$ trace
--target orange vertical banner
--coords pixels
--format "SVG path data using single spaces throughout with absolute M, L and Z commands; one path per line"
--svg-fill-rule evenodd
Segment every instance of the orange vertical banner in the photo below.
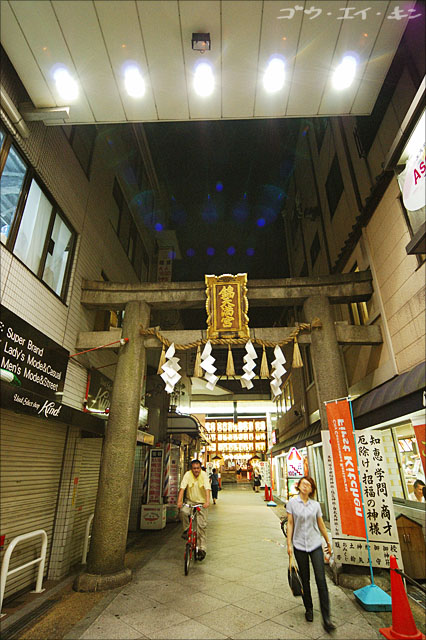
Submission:
M 424 475 L 426 475 L 426 424 L 413 424 L 413 426 L 417 442 L 418 449 L 423 468 Z
M 351 536 L 366 538 L 358 470 L 356 447 L 353 432 L 350 408 L 348 399 L 326 403 L 326 409 L 329 428 L 335 478 L 339 505 L 342 533 Z

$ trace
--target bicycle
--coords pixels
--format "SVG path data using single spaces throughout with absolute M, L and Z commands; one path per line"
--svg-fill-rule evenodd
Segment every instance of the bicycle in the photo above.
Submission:
M 190 507 L 192 510 L 189 522 L 189 526 L 187 531 L 188 537 L 185 545 L 184 564 L 185 575 L 188 575 L 190 563 L 192 558 L 196 561 L 198 556 L 197 535 L 197 514 L 200 510 L 203 505 L 201 504 L 189 505 L 191 504 L 184 504 L 184 506 Z

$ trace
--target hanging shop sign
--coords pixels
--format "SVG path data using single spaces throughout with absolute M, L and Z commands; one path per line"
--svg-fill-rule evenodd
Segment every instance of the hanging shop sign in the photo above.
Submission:
M 364 431 L 357 436 L 357 446 L 359 465 L 370 546 L 372 565 L 376 567 L 388 568 L 390 564 L 390 555 L 396 555 L 398 567 L 402 567 L 402 559 L 392 500 L 391 488 L 387 480 L 389 476 L 380 433 L 376 431 Z M 326 480 L 330 514 L 330 524 L 332 535 L 335 560 L 339 563 L 365 565 L 369 565 L 367 546 L 365 536 L 345 535 L 342 530 L 342 517 L 339 489 L 336 479 L 334 457 L 328 432 L 323 432 L 322 437 L 326 474 Z M 358 469 L 356 465 L 354 474 L 358 475 Z
M 300 477 L 304 475 L 304 464 L 303 457 L 300 453 L 296 447 L 292 447 L 289 452 L 287 458 L 287 471 L 288 477 Z
M 13 375 L 14 384 L 21 387 L 22 391 L 27 390 L 32 391 L 44 397 L 57 401 L 61 399 L 63 391 L 69 356 L 69 352 L 65 349 L 6 308 L 2 305 L 0 309 L 1 317 L 0 327 L 1 345 L 1 362 L 2 378 L 7 380 L 7 376 Z
M 153 503 L 158 504 L 162 502 L 163 469 L 163 461 L 164 451 L 161 449 L 152 449 L 150 452 L 150 462 L 148 484 L 148 494 L 147 503 Z
M 206 303 L 207 317 L 207 339 L 227 337 L 249 338 L 248 317 L 247 280 L 247 274 L 242 274 L 232 275 L 226 274 L 221 276 L 207 275 L 205 277 L 207 299 Z
M 87 396 L 85 403 L 86 409 L 90 411 L 105 412 L 110 409 L 113 383 L 109 378 L 92 368 L 89 373 L 89 382 Z
M 172 267 L 173 263 L 172 259 L 173 251 L 173 247 L 159 248 L 158 257 L 157 282 L 171 282 L 172 278 Z
M 344 399 L 339 401 L 327 403 L 326 407 L 333 461 L 334 471 L 340 509 L 342 534 L 365 537 L 365 530 L 361 499 L 360 487 L 357 469 L 357 464 L 355 444 L 352 428 L 351 414 L 348 400 Z
M 267 461 L 260 461 L 257 466 L 258 466 L 260 470 L 261 480 L 261 487 L 264 487 L 265 485 L 269 487 L 271 486 L 271 478 L 270 463 Z

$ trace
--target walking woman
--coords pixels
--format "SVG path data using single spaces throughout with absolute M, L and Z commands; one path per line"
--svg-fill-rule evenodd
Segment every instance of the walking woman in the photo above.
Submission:
M 308 622 L 313 621 L 313 605 L 310 587 L 310 578 L 309 557 L 312 561 L 319 596 L 324 629 L 329 632 L 336 628 L 330 617 L 330 607 L 328 590 L 325 575 L 324 561 L 321 534 L 327 543 L 327 553 L 331 555 L 331 545 L 328 539 L 328 534 L 323 521 L 321 508 L 318 502 L 312 499 L 316 491 L 316 484 L 310 476 L 305 476 L 299 481 L 297 489 L 300 495 L 291 498 L 286 505 L 286 510 L 288 515 L 287 536 L 287 547 L 289 558 L 294 553 L 298 566 L 303 588 L 303 600 L 305 608 L 305 617 Z

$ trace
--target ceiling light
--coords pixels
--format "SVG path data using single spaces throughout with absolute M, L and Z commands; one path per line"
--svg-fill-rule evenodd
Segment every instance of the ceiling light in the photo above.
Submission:
M 55 70 L 53 74 L 53 78 L 54 78 L 59 95 L 60 94 L 61 98 L 67 101 L 73 101 L 78 97 L 79 93 L 78 86 L 75 80 L 71 76 L 67 69 L 63 67 L 60 67 Z
M 211 50 L 211 42 L 209 33 L 192 33 L 192 49 L 201 53 Z
M 356 58 L 352 55 L 345 55 L 340 64 L 336 69 L 333 75 L 332 82 L 333 86 L 336 90 L 340 90 L 348 88 L 352 83 L 355 77 L 357 62 Z
M 138 98 L 142 97 L 145 93 L 145 83 L 143 78 L 138 67 L 134 65 L 126 67 L 124 75 L 125 81 L 125 87 L 128 95 L 134 98 Z
M 282 89 L 284 85 L 285 75 L 285 65 L 283 60 L 278 57 L 273 57 L 269 62 L 264 74 L 263 81 L 264 89 L 269 93 L 273 93 L 278 91 Z
M 202 97 L 207 97 L 213 92 L 214 88 L 214 79 L 212 67 L 207 62 L 203 62 L 197 65 L 194 76 L 194 89 L 197 94 Z

